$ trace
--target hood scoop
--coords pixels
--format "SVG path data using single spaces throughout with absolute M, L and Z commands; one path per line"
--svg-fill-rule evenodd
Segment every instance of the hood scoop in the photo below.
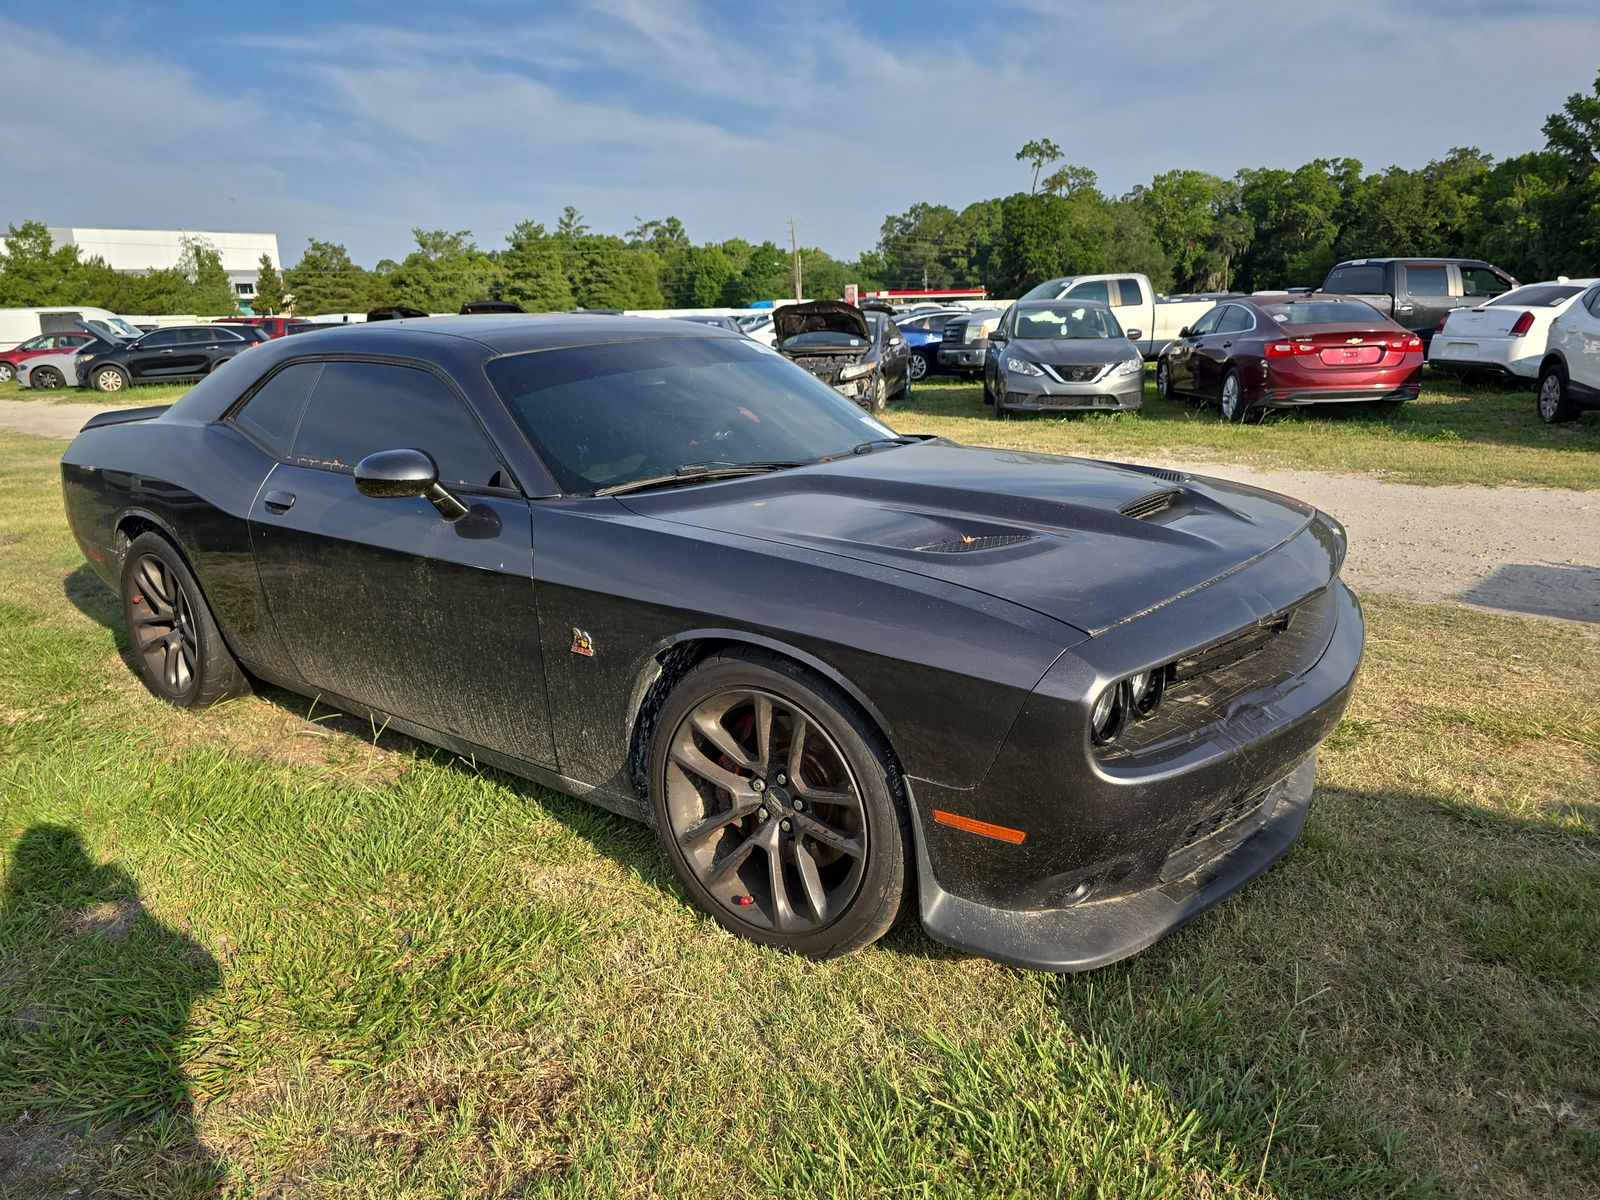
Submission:
M 1029 534 L 1006 534 L 1000 535 L 962 536 L 956 539 L 931 543 L 917 547 L 918 551 L 926 553 L 955 554 L 967 553 L 1020 544 L 1034 539 L 1035 535 Z
M 1177 489 L 1168 489 L 1162 491 L 1151 493 L 1123 505 L 1118 510 L 1123 516 L 1140 520 L 1147 520 L 1173 507 L 1182 497 L 1183 493 Z

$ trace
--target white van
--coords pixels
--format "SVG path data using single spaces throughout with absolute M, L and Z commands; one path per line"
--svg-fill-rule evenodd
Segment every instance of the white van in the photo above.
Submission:
M 141 336 L 140 330 L 109 311 L 91 306 L 61 306 L 57 307 L 0 308 L 0 351 L 11 350 L 22 342 L 46 333 L 79 332 L 81 321 L 103 330 L 119 340 L 132 340 Z

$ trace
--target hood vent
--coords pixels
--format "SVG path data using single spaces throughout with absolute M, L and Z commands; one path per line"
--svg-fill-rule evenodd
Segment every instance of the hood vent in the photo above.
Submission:
M 1187 482 L 1188 476 L 1180 471 L 1165 469 L 1152 469 L 1147 472 L 1154 477 L 1170 482 L 1177 483 Z
M 986 535 L 974 537 L 963 537 L 948 541 L 933 543 L 917 547 L 919 551 L 929 553 L 954 554 L 971 552 L 1018 544 L 1032 540 L 1033 534 L 1012 534 L 1010 535 Z
M 1181 494 L 1176 488 L 1152 493 L 1128 503 L 1120 508 L 1121 514 L 1129 518 L 1142 520 L 1149 519 L 1173 506 Z

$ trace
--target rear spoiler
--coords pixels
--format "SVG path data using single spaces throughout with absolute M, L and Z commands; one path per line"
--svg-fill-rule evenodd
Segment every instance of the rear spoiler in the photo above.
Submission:
M 99 427 L 153 419 L 166 412 L 172 405 L 158 405 L 109 411 L 96 414 L 87 421 L 81 429 L 86 430 Z

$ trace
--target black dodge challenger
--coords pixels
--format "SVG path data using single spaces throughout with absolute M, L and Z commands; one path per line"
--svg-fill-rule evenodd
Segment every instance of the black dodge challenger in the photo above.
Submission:
M 132 656 L 151 690 L 177 705 L 200 706 L 242 693 L 257 679 L 311 695 L 653 825 L 688 896 L 730 931 L 822 958 L 878 939 L 912 898 L 933 938 L 1016 965 L 1085 970 L 1134 953 L 1255 878 L 1293 844 L 1310 804 L 1317 747 L 1341 716 L 1364 645 L 1360 606 L 1338 577 L 1346 542 L 1338 523 L 1291 498 L 1179 473 L 901 436 L 752 339 L 686 322 L 583 316 L 406 319 L 272 342 L 234 360 L 169 407 L 106 413 L 88 423 L 62 459 L 69 521 L 89 564 L 122 597 Z

